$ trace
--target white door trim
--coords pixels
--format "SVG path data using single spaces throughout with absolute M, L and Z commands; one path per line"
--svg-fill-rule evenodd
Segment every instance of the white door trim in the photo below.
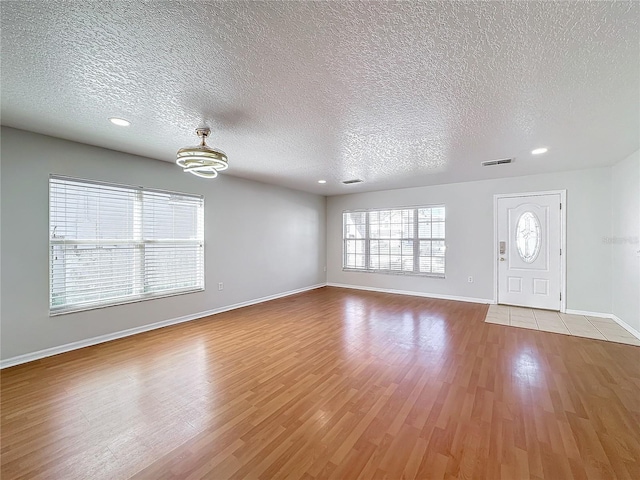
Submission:
M 494 194 L 494 241 L 492 245 L 494 262 L 494 286 L 493 303 L 497 305 L 498 299 L 498 251 L 497 247 L 498 243 L 498 200 L 502 198 L 512 198 L 530 196 L 537 196 L 553 194 L 559 194 L 561 199 L 560 222 L 560 233 L 562 254 L 560 258 L 560 287 L 561 291 L 560 312 L 566 313 L 566 258 L 567 254 L 566 243 L 566 190 L 553 190 L 545 191 L 520 193 L 500 194 Z

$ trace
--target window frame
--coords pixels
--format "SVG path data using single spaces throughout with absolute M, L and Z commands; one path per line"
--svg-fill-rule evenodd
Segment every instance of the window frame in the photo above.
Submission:
M 438 204 L 405 206 L 367 209 L 359 209 L 343 210 L 342 215 L 342 270 L 346 272 L 375 273 L 397 275 L 404 275 L 420 277 L 441 278 L 446 278 L 446 267 L 447 263 L 446 256 L 446 206 L 443 202 Z M 371 268 L 371 240 L 396 240 L 401 242 L 408 240 L 413 242 L 413 271 Z M 395 210 L 413 210 L 413 237 L 409 239 L 404 237 L 391 239 L 371 238 L 370 227 L 370 212 L 394 211 Z M 364 262 L 365 266 L 361 268 L 347 266 L 347 241 L 351 239 L 347 238 L 345 215 L 352 213 L 365 213 L 365 237 L 361 239 L 364 243 Z M 444 253 L 442 257 L 437 258 L 444 258 L 444 273 L 420 272 L 419 264 L 420 260 L 420 242 L 425 240 L 432 241 L 440 241 L 444 242 Z M 444 208 L 444 219 L 442 222 L 444 226 L 444 237 L 437 237 L 421 238 L 419 235 L 419 226 L 418 209 L 427 209 L 440 208 Z M 428 258 L 435 258 L 431 254 Z M 400 256 L 402 260 L 402 252 Z
M 49 232 L 47 257 L 49 278 L 48 284 L 49 290 L 49 317 L 87 311 L 157 299 L 205 291 L 206 285 L 206 253 L 204 233 L 205 205 L 205 199 L 204 195 L 147 187 L 94 180 L 50 173 L 48 181 L 48 228 Z M 141 237 L 128 240 L 104 242 L 104 246 L 119 244 L 133 247 L 134 252 L 134 262 L 140 278 L 136 278 L 131 282 L 134 289 L 143 289 L 140 279 L 144 279 L 146 269 L 144 267 L 145 259 L 144 250 L 146 245 L 176 244 L 198 245 L 201 250 L 199 261 L 200 265 L 195 269 L 202 271 L 198 281 L 199 285 L 183 288 L 157 292 L 151 291 L 143 291 L 124 297 L 116 297 L 107 301 L 85 302 L 75 304 L 66 304 L 55 309 L 53 305 L 53 246 L 58 245 L 100 245 L 101 239 L 86 240 L 74 239 L 56 241 L 55 236 L 52 232 L 52 183 L 56 180 L 74 182 L 91 186 L 101 186 L 113 188 L 130 190 L 135 195 L 134 209 L 140 209 L 143 205 L 143 192 L 183 196 L 195 199 L 200 202 L 196 230 L 202 232 L 202 237 L 196 240 L 172 239 L 144 239 L 142 233 L 144 222 L 142 217 L 139 224 L 133 226 L 133 237 Z

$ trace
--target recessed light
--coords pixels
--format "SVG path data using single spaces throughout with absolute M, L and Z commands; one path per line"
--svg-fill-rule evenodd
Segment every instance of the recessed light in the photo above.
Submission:
M 547 152 L 548 150 L 547 148 L 543 147 L 541 148 L 537 148 L 531 151 L 532 154 L 535 155 L 543 154 Z
M 318 180 L 318 183 L 321 184 L 326 184 L 326 180 Z
M 109 118 L 110 122 L 118 126 L 124 126 L 122 127 L 130 126 L 130 122 L 128 120 L 120 118 L 114 117 Z

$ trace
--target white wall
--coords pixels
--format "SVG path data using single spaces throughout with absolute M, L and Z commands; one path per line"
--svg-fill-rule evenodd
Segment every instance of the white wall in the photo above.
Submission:
M 567 308 L 600 313 L 611 313 L 611 247 L 603 240 L 611 234 L 611 226 L 608 220 L 611 210 L 611 167 L 550 174 L 393 190 L 329 197 L 327 203 L 327 263 L 329 283 L 477 299 L 492 300 L 494 293 L 494 250 L 493 195 L 497 194 L 567 189 Z M 446 279 L 369 273 L 348 272 L 342 271 L 342 214 L 344 210 L 436 204 L 446 204 L 446 218 L 447 252 Z M 467 276 L 474 276 L 474 283 L 467 283 Z
M 172 164 L 4 127 L 1 131 L 1 266 L 1 358 L 5 359 L 161 321 L 208 311 L 234 304 L 325 283 L 326 201 L 324 197 L 223 175 L 212 181 L 186 174 Z M 52 317 L 48 317 L 48 177 L 49 173 L 200 194 L 205 195 L 205 228 L 206 290 L 202 292 Z M 224 291 L 217 291 L 217 282 L 224 282 Z
M 612 257 L 612 313 L 633 328 L 640 332 L 640 257 L 638 253 L 640 249 L 640 150 L 615 165 L 612 169 L 612 235 L 611 239 Z

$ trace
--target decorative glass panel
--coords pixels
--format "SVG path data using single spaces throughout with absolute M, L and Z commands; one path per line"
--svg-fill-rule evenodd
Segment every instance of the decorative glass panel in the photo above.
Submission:
M 527 211 L 520 216 L 516 226 L 516 243 L 518 252 L 523 261 L 527 263 L 532 263 L 537 257 L 539 253 L 541 244 L 541 228 L 537 216 L 531 212 Z

